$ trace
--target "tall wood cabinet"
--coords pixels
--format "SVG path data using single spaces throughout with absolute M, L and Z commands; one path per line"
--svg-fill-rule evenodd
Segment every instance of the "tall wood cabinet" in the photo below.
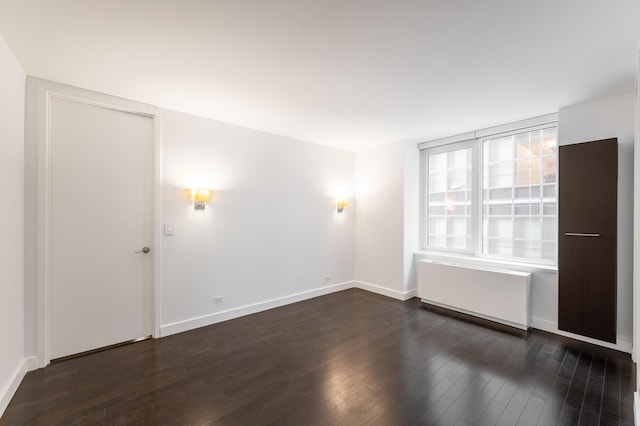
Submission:
M 617 251 L 617 184 L 618 168 L 617 139 L 612 139 L 559 146 L 558 227 L 559 234 L 558 247 L 559 289 L 558 312 L 558 329 L 613 343 L 616 343 Z

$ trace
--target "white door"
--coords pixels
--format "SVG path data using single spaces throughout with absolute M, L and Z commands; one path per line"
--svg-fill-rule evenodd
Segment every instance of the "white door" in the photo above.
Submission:
M 145 247 L 152 248 L 153 130 L 153 121 L 151 117 L 65 99 L 52 97 L 50 114 L 50 165 L 50 358 L 54 359 L 146 336 L 152 335 L 152 253 L 135 253 Z

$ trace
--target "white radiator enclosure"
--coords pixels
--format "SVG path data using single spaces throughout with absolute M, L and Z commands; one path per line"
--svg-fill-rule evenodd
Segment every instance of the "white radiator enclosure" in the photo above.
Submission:
M 418 285 L 418 295 L 424 302 L 526 330 L 529 326 L 530 318 L 530 301 L 529 303 L 531 273 L 464 265 L 424 259 L 417 261 Z

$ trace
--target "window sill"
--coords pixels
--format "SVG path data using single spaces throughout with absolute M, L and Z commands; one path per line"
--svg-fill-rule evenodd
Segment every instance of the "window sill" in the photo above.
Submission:
M 416 259 L 427 259 L 434 260 L 455 262 L 463 265 L 499 268 L 508 269 L 525 272 L 544 272 L 557 274 L 558 270 L 556 265 L 545 265 L 511 261 L 500 259 L 495 259 L 462 254 L 429 250 L 424 250 L 413 253 Z

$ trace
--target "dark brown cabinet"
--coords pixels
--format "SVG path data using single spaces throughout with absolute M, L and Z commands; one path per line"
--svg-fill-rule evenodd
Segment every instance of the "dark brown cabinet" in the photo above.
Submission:
M 558 226 L 559 235 L 558 244 L 559 293 L 558 307 L 558 329 L 613 343 L 616 343 L 617 251 L 617 183 L 618 167 L 617 138 L 563 146 L 559 147 Z

